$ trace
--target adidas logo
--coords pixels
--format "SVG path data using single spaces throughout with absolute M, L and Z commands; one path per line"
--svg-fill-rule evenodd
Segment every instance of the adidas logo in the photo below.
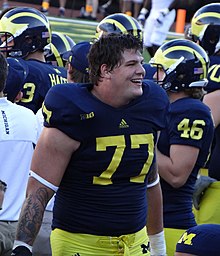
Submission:
M 124 119 L 122 119 L 119 125 L 119 128 L 128 128 L 129 126 Z

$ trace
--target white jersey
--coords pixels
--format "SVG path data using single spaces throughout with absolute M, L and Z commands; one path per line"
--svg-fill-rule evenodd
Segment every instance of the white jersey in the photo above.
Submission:
M 174 0 L 152 0 L 152 5 L 151 10 L 160 10 L 166 8 L 168 8 L 173 1 Z
M 34 144 L 36 144 L 38 135 L 38 128 L 35 114 L 30 110 L 24 107 L 15 104 L 9 101 L 5 98 L 0 98 L 0 164 L 0 179 L 7 183 L 7 189 L 5 193 L 4 201 L 2 207 L 3 208 L 0 212 L 0 220 L 14 221 L 18 220 L 22 204 L 25 198 L 27 183 L 29 175 L 30 165 L 34 149 Z

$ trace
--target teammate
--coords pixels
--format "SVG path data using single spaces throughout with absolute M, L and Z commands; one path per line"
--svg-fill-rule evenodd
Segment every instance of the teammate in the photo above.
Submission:
M 21 65 L 23 65 L 29 71 L 23 87 L 23 97 L 18 104 L 31 109 L 35 114 L 42 105 L 45 96 L 50 87 L 56 84 L 67 82 L 66 73 L 66 69 L 59 67 L 55 67 L 45 62 L 44 51 L 43 53 L 44 47 L 50 43 L 51 35 L 49 22 L 46 16 L 36 9 L 27 7 L 16 7 L 6 12 L 0 20 L 0 28 L 1 40 L 0 51 L 4 52 L 9 57 L 18 58 Z
M 110 34 L 101 38 L 92 44 L 88 57 L 89 63 L 91 84 L 69 84 L 57 85 L 50 89 L 46 97 L 43 110 L 45 119 L 45 127 L 37 144 L 31 167 L 32 173 L 27 190 L 27 194 L 17 231 L 17 240 L 13 251 L 14 255 L 21 255 L 22 251 L 29 251 L 39 228 L 45 205 L 56 190 L 53 221 L 53 229 L 51 237 L 53 255 L 114 255 L 118 253 L 128 255 L 149 255 L 148 249 L 148 239 L 146 235 L 146 223 L 151 245 L 151 255 L 166 255 L 163 233 L 161 193 L 154 154 L 154 148 L 157 138 L 157 131 L 163 128 L 169 103 L 165 92 L 153 83 L 143 84 L 144 70 L 142 66 L 143 58 L 141 54 L 142 47 L 138 39 L 129 34 L 125 35 Z
M 156 0 L 145 0 L 144 5 L 137 19 L 143 24 L 144 22 L 144 30 L 143 34 L 144 38 L 143 42 L 144 46 L 148 51 L 151 56 L 152 57 L 156 51 L 164 42 L 167 36 L 167 34 L 175 19 L 176 13 L 175 9 L 178 1 L 176 0 L 162 0 L 164 1 Z M 145 16 L 149 11 L 149 15 L 145 22 Z
M 19 215 L 21 210 L 22 204 L 25 198 L 26 187 L 29 175 L 30 164 L 34 149 L 34 144 L 36 144 L 38 133 L 38 129 L 36 117 L 32 111 L 24 107 L 14 104 L 14 102 L 17 98 L 22 88 L 22 83 L 13 76 L 15 84 L 7 85 L 5 89 L 5 85 L 7 74 L 7 67 L 8 63 L 0 52 L 0 114 L 0 149 L 1 153 L 0 158 L 1 163 L 0 174 L 1 179 L 8 185 L 4 195 L 4 200 L 0 214 L 0 255 L 10 255 L 13 245 L 15 237 L 15 233 Z M 19 67 L 19 63 L 14 63 L 13 69 L 17 68 L 22 73 L 22 67 Z M 4 96 L 4 92 L 7 92 L 11 101 Z M 8 64 L 16 61 L 14 60 Z
M 209 4 L 202 7 L 195 13 L 192 19 L 191 26 L 192 36 L 193 40 L 202 46 L 207 52 L 209 56 L 211 65 L 210 65 L 208 77 L 209 82 L 206 88 L 207 93 L 202 101 L 210 107 L 213 117 L 215 125 L 215 134 L 210 157 L 207 165 L 208 169 L 208 173 L 203 174 L 207 175 L 206 180 L 211 176 L 212 180 L 203 184 L 203 188 L 199 187 L 199 191 L 195 190 L 195 194 L 201 193 L 199 197 L 201 201 L 197 201 L 195 205 L 195 213 L 196 219 L 198 224 L 211 223 L 215 223 L 220 224 L 220 220 L 218 212 L 220 209 L 220 205 L 216 199 L 220 193 L 220 186 L 219 163 L 218 156 L 220 148 L 220 112 L 217 107 L 219 103 L 220 97 L 219 75 L 220 75 L 220 3 L 212 3 L 214 4 Z M 212 182 L 213 178 L 219 181 L 217 182 Z M 201 184 L 201 180 L 197 180 Z M 199 178 L 204 180 L 204 177 Z
M 88 58 L 87 58 L 91 45 L 91 43 L 87 41 L 82 41 L 73 46 L 74 47 L 70 50 L 72 51 L 66 52 L 63 56 L 63 58 L 66 59 L 67 63 L 67 76 L 68 82 L 82 83 L 86 83 L 89 82 L 89 69 Z
M 8 58 L 7 59 L 8 69 L 8 73 L 11 74 L 7 76 L 6 85 L 4 90 L 4 94 L 10 102 L 19 102 L 23 96 L 22 89 L 23 85 L 28 73 L 28 68 L 20 64 L 19 60 L 10 57 Z
M 219 239 L 220 235 L 220 225 L 212 224 L 205 224 L 201 225 L 198 225 L 194 227 L 190 228 L 185 232 L 177 243 L 175 256 L 195 256 L 193 255 L 202 256 L 206 256 L 208 255 L 213 256 L 217 256 L 219 255 L 220 247 Z
M 63 58 L 63 55 L 67 52 L 71 50 L 71 49 L 75 44 L 75 43 L 69 36 L 59 32 L 52 32 L 51 40 L 51 44 L 47 45 L 44 49 L 44 51 L 46 62 L 51 64 L 55 66 L 65 67 L 66 66 L 66 62 Z
M 196 225 L 195 219 L 192 210 L 192 196 L 199 169 L 204 166 L 207 159 L 214 132 L 214 126 L 210 110 L 201 100 L 204 92 L 203 89 L 207 83 L 207 76 L 209 64 L 209 58 L 203 48 L 191 41 L 184 39 L 176 39 L 163 44 L 156 52 L 154 58 L 149 62 L 153 65 L 157 66 L 157 72 L 155 76 L 159 84 L 167 91 L 171 104 L 170 111 L 167 117 L 167 124 L 166 129 L 162 130 L 158 142 L 158 150 L 157 154 L 158 164 L 158 168 L 161 179 L 161 184 L 163 196 L 164 222 L 167 251 L 168 255 L 174 255 L 176 245 L 178 237 L 188 228 Z
M 219 101 L 220 93 L 219 77 L 220 73 L 220 3 L 214 3 L 201 7 L 194 15 L 191 24 L 192 36 L 194 41 L 198 42 L 207 52 L 209 56 L 210 60 L 210 66 L 208 78 L 209 82 L 206 88 L 208 94 L 204 96 L 204 102 L 211 108 L 216 128 L 215 131 L 215 147 L 214 147 L 210 158 L 209 167 L 209 176 L 218 180 L 220 180 L 220 172 L 219 174 L 220 164 L 218 158 L 218 153 L 220 149 L 220 112 L 217 107 Z

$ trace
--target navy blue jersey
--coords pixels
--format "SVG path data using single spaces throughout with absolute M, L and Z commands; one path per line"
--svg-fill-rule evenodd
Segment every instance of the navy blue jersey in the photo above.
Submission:
M 205 88 L 205 89 L 208 93 L 216 90 L 220 89 L 220 56 L 210 56 L 210 67 L 208 73 L 208 84 Z
M 39 108 L 41 108 L 46 94 L 50 88 L 56 84 L 65 83 L 67 82 L 67 72 L 65 68 L 52 66 L 51 64 L 46 63 L 36 60 L 28 60 L 18 59 L 19 61 L 25 68 L 28 72 L 22 90 L 23 94 L 23 98 L 21 100 L 18 104 L 31 109 L 35 114 Z M 10 77 L 10 71 L 8 76 Z
M 199 100 L 190 98 L 183 98 L 171 103 L 170 112 L 167 116 L 167 128 L 161 132 L 158 143 L 158 148 L 160 152 L 168 156 L 170 151 L 170 146 L 175 144 L 192 146 L 200 149 L 197 161 L 189 177 L 184 185 L 177 189 L 173 188 L 171 185 L 161 178 L 161 185 L 163 194 L 164 212 L 164 227 L 169 228 L 174 228 L 185 229 L 190 227 L 196 225 L 193 213 L 192 212 L 192 196 L 199 169 L 204 166 L 207 159 L 214 132 L 214 125 L 209 108 Z
M 157 137 L 157 131 L 165 127 L 165 118 L 169 103 L 166 93 L 156 84 L 151 82 L 143 85 L 143 95 L 124 107 L 115 108 L 105 104 L 91 94 L 92 84 L 71 84 L 57 85 L 50 89 L 45 99 L 43 110 L 46 127 L 55 127 L 77 141 L 81 142 L 79 149 L 74 153 L 66 170 L 55 198 L 53 228 L 60 228 L 69 232 L 116 236 L 135 232 L 146 226 L 146 214 L 147 210 L 146 191 L 149 172 L 154 161 L 154 147 Z

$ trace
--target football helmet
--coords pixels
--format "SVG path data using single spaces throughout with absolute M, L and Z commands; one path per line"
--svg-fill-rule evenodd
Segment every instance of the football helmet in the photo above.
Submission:
M 166 91 L 178 92 L 187 88 L 201 88 L 207 86 L 208 80 L 206 79 L 209 66 L 209 58 L 207 54 L 203 48 L 197 44 L 189 40 L 185 39 L 174 39 L 163 44 L 156 52 L 154 56 L 150 61 L 150 64 L 157 67 L 157 83 L 161 85 Z M 158 69 L 162 69 L 164 73 L 164 76 L 162 80 L 159 80 L 158 75 L 160 70 Z
M 126 34 L 124 33 L 129 33 L 137 37 L 142 41 L 143 34 L 143 30 L 141 24 L 134 18 L 125 14 L 121 13 L 116 13 L 110 15 L 106 17 L 97 25 L 96 29 L 96 33 L 95 35 L 96 39 L 100 38 L 103 34 L 110 33 L 121 33 Z
M 70 51 L 75 44 L 75 42 L 67 35 L 57 32 L 52 32 L 51 43 L 52 44 L 47 45 L 44 49 L 45 56 L 46 62 L 51 63 L 51 64 L 56 66 L 65 67 L 66 61 L 67 60 L 63 59 L 63 54 Z
M 192 19 L 191 24 L 191 29 L 192 37 L 195 42 L 199 41 L 200 45 L 206 50 L 209 56 L 213 55 L 219 51 L 220 49 L 220 3 L 213 3 L 206 5 L 197 10 Z
M 2 17 L 0 21 L 0 51 L 6 52 L 8 57 L 20 57 L 25 58 L 28 54 L 39 50 L 43 51 L 45 46 L 50 43 L 51 37 L 50 26 L 49 21 L 46 16 L 35 8 L 23 7 L 16 7 L 6 12 Z

